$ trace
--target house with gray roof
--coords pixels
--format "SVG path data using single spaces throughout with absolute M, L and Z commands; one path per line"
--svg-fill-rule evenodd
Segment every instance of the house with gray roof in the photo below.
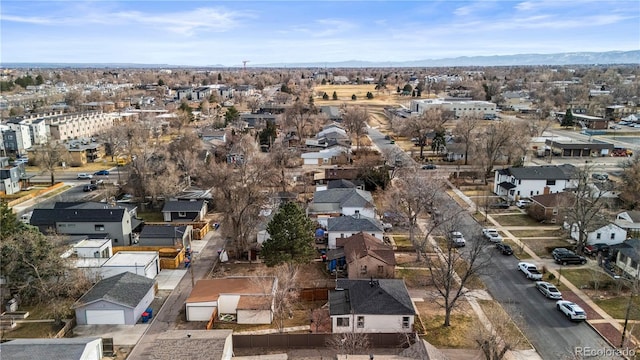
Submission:
M 138 343 L 135 348 L 126 359 L 130 360 L 173 360 L 178 359 L 201 360 L 225 360 L 233 358 L 232 330 L 217 330 L 166 330 L 160 333 L 150 341 Z
M 161 225 L 145 225 L 140 233 L 138 237 L 138 244 L 141 246 L 165 246 L 171 248 L 178 246 L 179 247 L 185 247 L 190 246 L 193 227 L 192 225 L 181 226 Z
M 377 238 L 382 242 L 384 230 L 381 222 L 373 218 L 355 215 L 356 216 L 348 216 L 332 217 L 327 219 L 327 226 L 328 248 L 331 249 L 335 249 L 339 238 L 345 238 L 361 232 L 365 233 Z
M 202 221 L 207 213 L 207 201 L 202 199 L 197 200 L 184 201 L 178 200 L 170 200 L 165 202 L 162 210 L 164 221 L 169 222 L 182 221 L 186 222 L 197 221 Z
M 494 193 L 511 201 L 515 201 L 521 198 L 529 198 L 536 195 L 563 192 L 565 189 L 575 187 L 576 181 L 573 174 L 576 170 L 574 166 L 569 164 L 562 165 L 553 165 L 518 167 L 513 167 L 497 170 L 495 172 Z
M 319 109 L 321 114 L 327 117 L 330 121 L 341 122 L 342 122 L 342 115 L 339 108 L 335 106 L 320 106 Z
M 370 192 L 356 188 L 333 188 L 314 192 L 313 200 L 309 205 L 308 210 L 308 214 L 312 216 L 325 215 L 334 216 L 338 216 L 342 215 L 349 216 L 359 215 L 371 218 L 375 217 L 375 204 Z
M 616 266 L 623 271 L 626 276 L 632 279 L 640 279 L 640 239 L 636 238 L 625 240 L 622 244 L 617 247 L 618 251 L 615 260 Z
M 332 333 L 338 333 L 412 333 L 416 312 L 403 279 L 338 279 L 335 290 L 329 290 L 329 310 L 332 323 Z
M 634 236 L 640 236 L 640 211 L 625 211 L 620 213 L 616 215 L 615 224 L 624 229 L 627 230 L 628 234 Z
M 102 338 L 93 338 L 31 338 L 17 339 L 0 344 L 0 357 L 4 360 L 99 360 L 103 358 L 103 347 Z
M 155 291 L 155 280 L 128 271 L 108 278 L 103 279 L 97 283 L 80 298 L 72 307 L 75 311 L 77 324 L 82 325 L 113 324 L 124 325 L 135 325 L 154 299 Z

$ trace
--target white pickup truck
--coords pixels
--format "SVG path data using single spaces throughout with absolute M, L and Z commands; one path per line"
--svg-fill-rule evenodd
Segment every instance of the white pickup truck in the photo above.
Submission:
M 534 264 L 529 263 L 525 262 L 522 262 L 518 263 L 518 270 L 523 272 L 528 279 L 538 281 L 542 280 L 542 274 L 537 268 Z
M 489 240 L 489 241 L 497 243 L 502 241 L 503 239 L 496 229 L 484 228 L 482 231 L 483 236 Z

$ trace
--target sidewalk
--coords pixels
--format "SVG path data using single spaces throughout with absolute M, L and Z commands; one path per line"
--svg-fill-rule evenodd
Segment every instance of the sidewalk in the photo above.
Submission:
M 592 301 L 587 295 L 565 278 L 560 276 L 557 270 L 549 268 L 546 270 L 555 276 L 569 291 L 563 291 L 563 297 L 578 304 L 587 312 L 588 318 L 587 323 L 606 341 L 613 347 L 616 348 L 620 345 L 623 327 L 618 320 L 613 318 Z M 529 255 L 533 261 L 544 261 L 540 257 L 503 226 L 502 226 L 490 215 L 485 214 L 481 209 L 475 209 L 475 205 L 469 205 L 470 212 L 472 208 L 486 218 L 496 230 L 500 231 L 505 235 L 504 237 L 512 241 Z M 469 204 L 474 203 L 466 195 L 449 183 L 456 195 L 460 197 L 465 203 Z M 638 343 L 637 339 L 633 338 L 631 334 L 626 334 L 633 342 Z M 518 227 L 522 229 L 538 229 L 538 227 Z

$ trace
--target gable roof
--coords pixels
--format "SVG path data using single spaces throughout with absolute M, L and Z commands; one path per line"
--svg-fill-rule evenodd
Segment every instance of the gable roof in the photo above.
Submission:
M 375 219 L 363 216 L 358 217 L 346 216 L 341 216 L 339 217 L 332 217 L 327 219 L 327 231 L 334 232 L 342 231 L 357 232 L 383 232 L 383 227 L 381 223 Z
M 67 208 L 57 209 L 34 209 L 31 217 L 30 224 L 35 226 L 42 225 L 53 225 L 58 222 L 102 222 L 106 223 L 115 222 L 122 222 L 126 210 L 122 208 L 104 209 Z
M 415 315 L 415 310 L 407 289 L 403 279 L 381 279 L 377 280 L 355 279 L 338 279 L 336 290 L 329 291 L 329 303 L 330 315 L 360 314 L 383 315 Z
M 396 265 L 395 254 L 392 247 L 381 242 L 381 240 L 367 233 L 360 232 L 358 233 L 346 238 L 340 238 L 336 240 L 336 246 L 338 247 L 342 246 L 344 249 L 344 255 L 349 262 L 369 256 L 389 265 Z
M 336 188 L 324 190 L 314 192 L 313 203 L 336 203 L 340 205 L 340 207 L 364 207 L 373 206 L 373 199 L 370 192 L 363 190 L 352 188 Z
M 129 272 L 125 272 L 102 280 L 97 283 L 78 300 L 71 308 L 78 308 L 91 303 L 102 300 L 122 305 L 131 308 L 135 308 L 144 297 L 155 284 L 155 280 Z
M 555 193 L 538 195 L 532 196 L 531 199 L 533 202 L 537 203 L 546 208 L 563 207 L 568 206 L 573 201 L 575 201 L 575 194 L 568 192 L 558 192 L 560 193 Z
M 640 211 L 627 211 L 622 213 L 626 213 L 633 223 L 640 223 Z
M 517 179 L 524 180 L 567 180 L 571 178 L 571 176 L 575 170 L 574 166 L 569 164 L 559 165 L 560 166 L 553 165 L 549 165 L 525 167 L 513 167 L 506 169 L 510 175 Z
M 171 200 L 165 202 L 163 207 L 162 212 L 200 212 L 204 206 L 205 200 L 185 201 L 177 201 Z
M 339 179 L 335 180 L 329 180 L 327 183 L 327 189 L 349 188 L 356 188 L 359 186 L 363 186 L 364 182 L 361 180 L 352 180 L 342 179 Z
M 183 238 L 185 231 L 186 233 L 187 226 L 154 225 L 145 225 L 140 233 L 139 238 Z
M 628 239 L 623 242 L 623 246 L 619 247 L 619 252 L 625 255 L 635 261 L 640 263 L 640 239 L 635 238 L 631 239 Z
M 92 342 L 100 338 L 32 338 L 30 339 L 18 339 L 0 344 L 0 352 L 2 360 L 66 360 L 81 359 L 87 345 Z

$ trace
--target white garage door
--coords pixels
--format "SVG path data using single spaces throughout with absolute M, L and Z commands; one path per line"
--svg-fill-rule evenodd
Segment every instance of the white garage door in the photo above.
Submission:
M 187 321 L 209 321 L 213 313 L 215 306 L 199 306 L 187 305 Z
M 91 325 L 96 324 L 125 324 L 125 318 L 123 310 L 86 310 L 86 316 L 87 324 Z

